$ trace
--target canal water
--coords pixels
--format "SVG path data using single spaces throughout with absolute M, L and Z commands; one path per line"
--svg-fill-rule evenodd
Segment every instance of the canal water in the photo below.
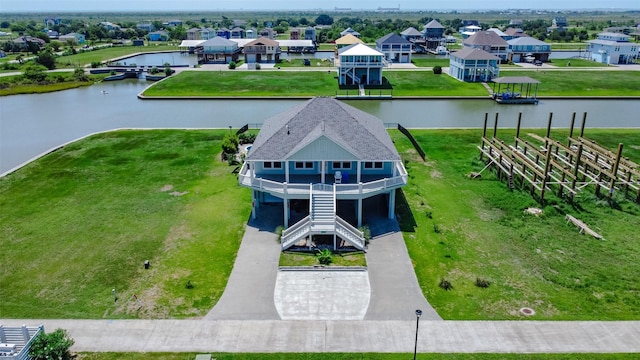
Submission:
M 197 64 L 197 56 L 193 54 L 182 54 L 179 52 L 164 52 L 160 53 L 149 53 L 137 55 L 119 60 L 118 63 L 124 65 L 151 66 L 162 66 L 167 63 L 171 65 L 185 66 L 184 65 L 192 66 Z M 334 54 L 332 51 L 320 51 L 313 53 L 297 54 L 291 53 L 289 54 L 285 52 L 281 53 L 280 58 L 284 60 L 291 59 L 329 59 L 333 58 Z
M 150 84 L 143 80 L 132 79 L 114 82 L 104 82 L 88 87 L 44 94 L 20 95 L 0 97 L 0 174 L 52 148 L 92 133 L 122 128 L 237 128 L 247 124 L 255 128 L 266 119 L 305 101 L 297 99 L 267 100 L 140 100 L 135 96 Z M 515 127 L 519 111 L 523 113 L 523 127 L 546 127 L 549 112 L 554 112 L 554 127 L 568 127 L 572 112 L 577 112 L 580 120 L 583 112 L 588 112 L 587 127 L 640 127 L 639 111 L 640 100 L 541 100 L 539 105 L 500 105 L 488 99 L 470 100 L 353 100 L 348 103 L 380 118 L 383 122 L 391 124 L 399 123 L 408 128 L 481 128 L 485 113 L 489 113 L 492 125 L 495 112 L 500 114 L 499 127 Z

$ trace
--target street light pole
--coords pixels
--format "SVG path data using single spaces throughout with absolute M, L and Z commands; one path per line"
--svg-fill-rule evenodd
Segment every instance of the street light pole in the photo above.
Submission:
M 422 314 L 422 310 L 418 309 L 415 311 L 416 317 L 416 333 L 415 337 L 414 354 L 413 359 L 416 360 L 417 350 L 418 335 L 419 325 L 419 321 L 420 317 Z

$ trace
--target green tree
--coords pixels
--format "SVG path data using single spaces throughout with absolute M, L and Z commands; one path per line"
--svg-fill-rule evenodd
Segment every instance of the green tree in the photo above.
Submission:
M 65 360 L 71 360 L 72 356 L 69 348 L 74 344 L 74 340 L 70 338 L 68 334 L 65 330 L 59 328 L 48 334 L 44 333 L 44 331 L 39 333 L 32 343 L 29 354 L 32 360 L 46 360 L 50 359 Z
M 77 67 L 74 71 L 74 76 L 75 80 L 81 82 L 85 82 L 89 81 L 89 78 L 85 72 L 83 68 Z
M 333 20 L 334 21 L 332 17 L 326 14 L 321 14 L 316 18 L 315 23 L 319 25 L 329 25 L 333 24 Z
M 24 67 L 23 75 L 24 79 L 33 82 L 43 82 L 46 78 L 46 72 L 47 68 L 41 65 L 29 64 Z
M 2 21 L 1 23 L 0 21 L 0 28 L 5 28 L 5 29 L 10 27 L 11 26 L 10 22 L 6 21 Z
M 35 59 L 36 63 L 44 66 L 48 69 L 51 70 L 55 69 L 56 66 L 55 61 L 56 55 L 50 50 L 44 50 L 39 52 Z

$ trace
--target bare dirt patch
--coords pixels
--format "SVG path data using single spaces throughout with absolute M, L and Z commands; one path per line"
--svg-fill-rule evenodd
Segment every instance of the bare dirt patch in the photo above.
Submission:
M 161 192 L 165 192 L 170 191 L 173 189 L 173 185 L 167 184 L 168 185 L 164 185 L 160 190 Z
M 543 214 L 543 210 L 542 209 L 536 208 L 531 207 L 524 210 L 524 213 L 530 214 L 535 216 L 539 216 Z
M 443 176 L 441 172 L 440 171 L 433 169 L 430 173 L 431 178 L 436 179 L 441 179 Z
M 174 192 L 169 193 L 170 195 L 178 197 L 188 194 L 188 191 L 180 192 L 176 191 L 172 191 Z

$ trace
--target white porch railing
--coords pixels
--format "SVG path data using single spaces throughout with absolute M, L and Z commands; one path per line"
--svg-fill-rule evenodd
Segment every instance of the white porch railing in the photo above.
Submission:
M 337 197 L 344 195 L 372 195 L 397 188 L 406 185 L 408 181 L 408 175 L 406 170 L 401 162 L 397 162 L 395 166 L 397 175 L 389 178 L 385 178 L 371 181 L 349 184 L 335 184 L 335 192 Z M 247 164 L 245 161 L 239 173 L 239 181 L 240 185 L 251 188 L 255 190 L 286 196 L 287 195 L 306 195 L 312 193 L 312 188 L 309 183 L 290 183 L 264 179 L 259 177 L 252 178 Z
M 365 240 L 363 232 L 354 227 L 341 218 L 336 215 L 335 230 L 336 234 L 342 239 L 352 244 L 352 245 L 360 250 L 364 250 L 365 244 Z
M 307 216 L 292 226 L 284 230 L 283 231 L 281 237 L 281 247 L 283 251 L 287 249 L 303 238 L 309 235 L 311 231 L 311 217 Z

